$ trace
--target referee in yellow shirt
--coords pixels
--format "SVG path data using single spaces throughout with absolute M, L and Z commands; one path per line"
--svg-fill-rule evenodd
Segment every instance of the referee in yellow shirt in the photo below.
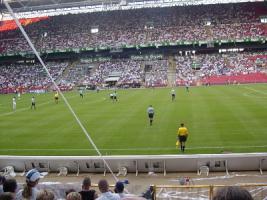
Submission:
M 182 153 L 183 151 L 184 153 L 185 147 L 185 143 L 187 139 L 188 135 L 188 129 L 183 125 L 185 124 L 181 123 L 181 128 L 180 126 L 177 132 L 177 140 L 179 140 Z
M 57 91 L 54 96 L 55 102 L 57 105 L 58 103 L 59 95 Z

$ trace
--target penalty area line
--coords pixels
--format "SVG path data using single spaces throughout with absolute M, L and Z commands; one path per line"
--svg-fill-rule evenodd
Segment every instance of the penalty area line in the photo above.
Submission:
M 257 90 L 253 88 L 245 86 L 244 88 L 248 90 L 252 91 L 265 95 L 267 95 L 267 93 L 259 90 Z

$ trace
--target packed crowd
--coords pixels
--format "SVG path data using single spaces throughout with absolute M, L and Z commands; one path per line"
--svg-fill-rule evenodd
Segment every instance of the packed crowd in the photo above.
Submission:
M 198 55 L 178 56 L 175 57 L 176 61 L 176 82 L 178 83 L 181 81 L 188 81 L 192 83 L 198 80 L 208 77 L 225 75 L 230 76 L 235 75 L 243 75 L 253 73 L 261 72 L 265 68 L 261 66 L 263 65 L 259 65 L 261 60 L 264 61 L 267 57 L 266 53 L 245 53 L 247 52 L 242 53 L 232 52 L 233 53 L 221 54 L 202 54 Z M 255 59 L 258 56 L 260 60 Z
M 151 43 L 156 44 L 164 42 L 171 42 L 191 40 L 203 40 L 207 41 L 216 40 L 241 39 L 262 37 L 266 37 L 266 33 L 263 26 L 260 22 L 257 10 L 264 7 L 261 3 L 248 4 L 209 5 L 193 7 L 188 6 L 184 7 L 160 8 L 119 11 L 72 15 L 55 16 L 25 27 L 26 31 L 39 51 L 64 49 L 73 48 L 98 47 L 108 46 L 112 48 L 121 47 L 125 45 L 139 45 Z M 20 51 L 26 52 L 31 49 L 18 29 L 13 31 L 0 32 L 0 53 L 6 53 Z M 91 28 L 96 28 L 100 31 L 96 33 L 91 33 Z M 211 25 L 206 26 L 207 22 Z M 266 10 L 262 10 L 267 14 Z
M 105 83 L 105 80 L 110 77 L 115 77 L 117 76 L 119 78 L 117 84 L 120 85 L 124 85 L 126 84 L 131 85 L 140 84 L 142 81 L 143 77 L 142 66 L 142 62 L 133 60 L 125 59 L 121 59 L 123 60 L 116 60 L 103 62 L 99 63 L 99 64 L 92 74 L 92 76 L 87 80 L 89 84 L 93 84 L 96 85 Z
M 153 59 L 113 59 L 105 61 L 100 61 L 83 64 L 77 62 L 72 64 L 67 62 L 52 62 L 46 63 L 49 71 L 56 82 L 62 87 L 72 87 L 81 85 L 102 86 L 108 85 L 111 81 L 119 87 L 138 87 L 142 86 L 151 87 L 168 86 L 168 73 L 171 73 L 171 62 L 165 58 L 155 58 Z M 176 84 L 180 85 L 186 82 L 195 83 L 209 77 L 220 76 L 234 76 L 251 74 L 264 71 L 266 68 L 267 52 L 256 52 L 252 53 L 248 52 L 229 52 L 227 53 L 178 55 L 174 57 L 174 71 Z M 2 65 L 0 68 L 0 90 L 11 88 L 15 90 L 19 88 L 27 89 L 32 88 L 40 88 L 47 89 L 53 84 L 40 64 L 12 64 L 10 65 Z
M 19 88 L 41 87 L 46 88 L 52 84 L 51 80 L 47 75 L 41 64 L 12 64 L 8 65 L 2 65 L 0 68 L 0 89 L 11 88 Z M 54 79 L 55 80 L 56 80 L 60 77 L 61 77 L 63 72 L 68 65 L 68 63 L 66 62 L 50 62 L 46 64 L 46 65 L 50 73 Z
M 148 87 L 167 86 L 168 82 L 167 75 L 168 65 L 168 61 L 166 60 L 152 60 L 154 61 L 149 61 L 149 66 L 151 66 L 151 70 L 147 71 L 145 75 L 145 85 Z

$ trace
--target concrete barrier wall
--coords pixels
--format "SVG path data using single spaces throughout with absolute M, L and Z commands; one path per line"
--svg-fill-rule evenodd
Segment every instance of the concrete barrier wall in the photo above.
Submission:
M 110 166 L 113 172 L 117 173 L 120 168 L 126 168 L 128 173 L 136 173 L 137 176 L 139 172 L 161 172 L 165 174 L 169 172 L 197 172 L 201 166 L 207 166 L 210 172 L 215 171 L 224 171 L 228 174 L 228 171 L 241 171 L 258 170 L 261 172 L 267 169 L 267 153 L 249 153 L 245 154 L 205 154 L 183 155 L 154 155 L 110 156 L 102 156 Z M 108 172 L 102 158 L 97 156 L 0 156 L 0 169 L 3 169 L 7 166 L 13 166 L 16 173 L 17 172 L 28 171 L 29 169 L 36 168 L 41 171 L 54 172 L 58 172 L 60 167 L 65 167 L 68 169 L 68 173 L 95 172 L 103 173 Z

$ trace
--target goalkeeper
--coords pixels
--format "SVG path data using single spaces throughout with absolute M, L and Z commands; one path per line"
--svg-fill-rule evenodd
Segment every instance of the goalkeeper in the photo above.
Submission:
M 182 122 L 181 125 L 179 128 L 177 132 L 177 140 L 179 141 L 181 150 L 183 153 L 185 150 L 185 143 L 187 139 L 188 135 L 188 130 L 184 125 Z

